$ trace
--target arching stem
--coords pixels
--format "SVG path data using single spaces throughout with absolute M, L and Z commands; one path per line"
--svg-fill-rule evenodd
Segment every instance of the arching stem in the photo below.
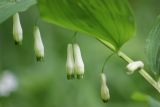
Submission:
M 104 62 L 103 66 L 102 67 L 102 72 L 103 74 L 104 70 L 106 64 L 109 60 L 114 54 L 113 52 L 111 55 L 110 53 L 109 57 L 108 55 Z

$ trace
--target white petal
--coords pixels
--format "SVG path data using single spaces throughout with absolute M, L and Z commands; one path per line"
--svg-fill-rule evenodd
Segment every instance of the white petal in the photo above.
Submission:
M 67 78 L 70 79 L 74 76 L 74 65 L 73 52 L 73 48 L 72 44 L 68 44 L 67 51 L 67 57 L 66 66 Z
M 75 74 L 77 74 L 77 78 L 83 78 L 84 72 L 84 66 L 83 59 L 82 58 L 80 49 L 78 44 L 74 44 L 74 51 L 75 65 Z

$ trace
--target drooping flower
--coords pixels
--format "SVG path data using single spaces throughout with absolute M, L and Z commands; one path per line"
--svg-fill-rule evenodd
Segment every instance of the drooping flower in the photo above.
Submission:
M 66 68 L 67 75 L 67 79 L 73 79 L 74 77 L 74 61 L 73 52 L 73 48 L 72 44 L 68 44 L 67 51 L 67 55 Z
M 23 37 L 23 33 L 20 21 L 19 14 L 20 13 L 15 13 L 17 14 L 13 15 L 13 37 L 16 45 L 17 44 L 22 44 Z
M 84 65 L 83 60 L 81 54 L 80 48 L 78 44 L 74 44 L 73 47 L 74 47 L 74 51 L 75 65 L 74 63 L 75 70 L 75 74 L 76 74 L 78 79 L 79 79 L 83 78 L 84 74 Z
M 16 90 L 18 85 L 17 79 L 16 79 L 15 75 L 13 75 L 10 71 L 6 70 L 5 70 L 2 75 L 0 81 L 0 96 L 9 96 L 11 93 L 12 92 Z
M 108 102 L 109 98 L 110 100 L 110 95 L 109 90 L 106 83 L 106 77 L 104 73 L 101 73 L 101 98 L 104 103 Z
M 132 62 L 127 65 L 127 69 L 130 71 L 126 73 L 131 74 L 135 71 L 144 67 L 144 63 L 141 61 L 134 61 L 136 62 Z
M 36 54 L 37 61 L 41 61 L 44 57 L 44 47 L 41 37 L 40 31 L 38 27 L 36 25 L 34 28 L 34 44 L 35 56 Z

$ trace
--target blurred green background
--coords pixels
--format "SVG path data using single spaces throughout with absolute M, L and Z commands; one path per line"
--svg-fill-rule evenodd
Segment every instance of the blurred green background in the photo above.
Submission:
M 11 70 L 16 77 L 19 84 L 17 90 L 9 96 L 5 97 L 0 97 L 0 107 L 105 107 L 103 106 L 112 107 L 150 107 L 149 103 L 145 102 L 135 101 L 130 97 L 136 92 L 141 92 L 160 100 L 159 93 L 149 84 L 137 73 L 130 76 L 126 75 L 126 62 L 115 56 L 108 62 L 106 66 L 105 71 L 108 81 L 108 86 L 110 90 L 111 100 L 106 104 L 103 103 L 100 98 L 100 84 L 99 77 L 105 58 L 112 52 L 94 38 L 89 37 L 82 33 L 78 33 L 77 41 L 80 46 L 85 65 L 85 78 L 81 80 L 74 80 L 68 81 L 66 78 L 65 64 L 66 62 L 66 52 L 67 44 L 71 42 L 74 31 L 70 31 L 54 25 L 45 22 L 39 18 L 38 6 L 33 6 L 25 12 L 20 13 L 21 23 L 23 28 L 24 34 L 23 46 L 18 46 L 14 45 L 12 34 L 12 18 L 10 18 L 4 22 L 0 26 L 0 73 L 2 74 L 4 70 Z M 129 56 L 135 60 L 141 60 L 145 62 L 145 67 L 151 75 L 152 73 L 147 66 L 147 62 L 145 54 L 145 44 L 147 36 L 156 18 L 160 13 L 160 0 L 129 0 L 134 12 L 137 25 L 137 32 L 135 36 L 123 46 L 121 50 Z M 34 54 L 33 41 L 33 27 L 36 22 L 40 28 L 41 33 L 43 41 L 45 48 L 45 58 L 43 62 L 37 62 Z

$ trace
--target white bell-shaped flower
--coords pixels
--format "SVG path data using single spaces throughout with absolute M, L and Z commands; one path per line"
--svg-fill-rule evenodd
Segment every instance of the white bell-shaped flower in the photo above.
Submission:
M 134 61 L 136 62 L 132 62 L 127 65 L 127 69 L 130 71 L 126 73 L 130 74 L 135 73 L 133 72 L 144 67 L 144 63 L 141 61 Z
M 21 44 L 23 39 L 23 33 L 20 21 L 19 15 L 17 12 L 14 16 L 13 14 L 13 37 L 16 45 L 17 44 Z
M 34 28 L 34 44 L 35 56 L 36 54 L 37 61 L 41 61 L 44 57 L 44 47 L 41 37 L 40 31 L 38 27 L 36 25 Z
M 104 73 L 101 73 L 101 98 L 104 103 L 108 102 L 109 98 L 110 100 L 110 95 L 109 90 L 106 84 L 106 78 Z
M 67 51 L 67 55 L 66 68 L 67 75 L 67 79 L 73 79 L 74 77 L 74 61 L 73 52 L 73 48 L 72 44 L 68 44 Z
M 84 65 L 83 60 L 81 54 L 80 48 L 78 44 L 75 44 L 73 45 L 74 49 L 74 53 L 75 63 L 74 67 L 75 65 L 75 74 L 76 74 L 78 79 L 79 79 L 83 78 L 84 72 Z

